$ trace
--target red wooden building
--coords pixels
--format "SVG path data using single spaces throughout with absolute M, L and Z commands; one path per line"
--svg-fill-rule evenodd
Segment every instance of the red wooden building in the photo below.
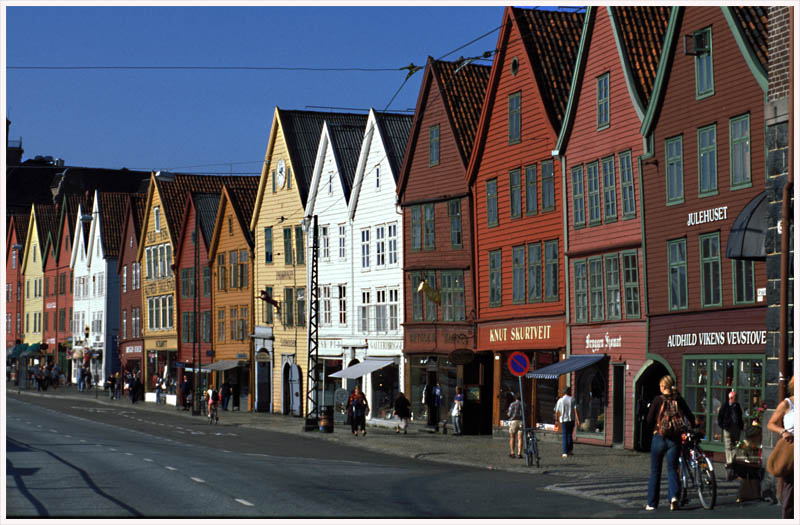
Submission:
M 645 389 L 657 388 L 657 380 L 638 374 L 646 366 L 647 328 L 643 289 L 642 227 L 640 199 L 639 158 L 643 152 L 640 128 L 653 87 L 670 12 L 669 7 L 589 7 L 565 121 L 556 147 L 565 172 L 567 240 L 564 245 L 568 267 L 569 312 L 567 324 L 571 355 L 594 355 L 602 359 L 575 372 L 571 380 L 579 414 L 578 441 L 604 445 L 619 444 L 633 449 L 637 429 L 636 407 L 640 381 Z
M 142 371 L 143 347 L 142 317 L 141 266 L 137 259 L 139 241 L 145 205 L 145 197 L 140 194 L 131 194 L 127 199 L 124 224 L 121 234 L 117 271 L 119 275 L 120 295 L 120 305 L 119 348 L 120 367 L 124 373 L 129 371 L 135 373 Z
M 762 213 L 765 199 L 764 104 L 767 87 L 767 8 L 752 7 L 690 7 L 673 9 L 652 100 L 641 129 L 650 148 L 643 161 L 647 286 L 649 313 L 649 358 L 677 378 L 680 390 L 695 413 L 704 422 L 709 450 L 723 450 L 716 415 L 730 388 L 736 389 L 747 420 L 757 415 L 756 407 L 764 404 L 765 374 L 766 275 L 763 260 L 763 234 L 754 244 L 760 244 L 762 253 L 743 253 L 741 221 Z
M 422 389 L 439 381 L 447 399 L 452 399 L 457 385 L 468 387 L 464 418 L 466 433 L 491 432 L 492 353 L 475 354 L 475 301 L 472 240 L 473 203 L 465 176 L 490 70 L 488 66 L 470 64 L 460 68 L 457 62 L 436 61 L 428 58 L 409 139 L 398 183 L 398 197 L 403 209 L 404 313 L 404 339 L 403 350 L 406 355 L 405 390 L 418 417 L 428 417 L 430 411 L 422 403 Z M 439 304 L 417 291 L 422 280 L 439 293 Z
M 536 369 L 566 358 L 565 296 L 563 259 L 564 239 L 561 162 L 552 155 L 565 113 L 585 14 L 506 8 L 467 175 L 474 202 L 474 266 L 476 270 L 477 351 L 493 351 L 493 423 L 500 426 L 514 392 L 518 391 L 517 378 L 508 370 L 507 359 L 512 351 L 525 351 Z M 553 423 L 557 384 L 550 380 L 525 381 L 524 401 L 530 415 L 539 423 Z
M 23 286 L 24 279 L 21 270 L 22 255 L 28 228 L 29 214 L 14 214 L 7 217 L 6 264 L 6 317 L 5 321 L 6 337 L 6 346 L 9 351 L 14 352 L 13 347 L 22 342 L 24 333 L 23 314 L 24 307 Z
M 199 393 L 207 387 L 208 381 L 207 373 L 202 372 L 203 367 L 213 362 L 212 319 L 212 289 L 211 270 L 208 266 L 208 254 L 220 197 L 220 193 L 208 193 L 190 192 L 187 196 L 180 235 L 175 254 L 177 266 L 175 273 L 177 277 L 176 290 L 179 315 L 177 320 L 178 326 L 178 354 L 176 363 L 180 366 L 178 370 L 178 384 L 182 385 L 184 376 L 188 377 L 192 389 L 196 388 Z M 187 393 L 179 392 L 182 396 Z

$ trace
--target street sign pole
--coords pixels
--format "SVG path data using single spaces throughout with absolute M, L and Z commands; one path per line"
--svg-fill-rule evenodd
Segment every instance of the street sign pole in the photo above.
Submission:
M 523 393 L 522 378 L 528 371 L 530 367 L 530 362 L 527 356 L 521 352 L 513 352 L 508 359 L 508 367 L 510 372 L 518 377 L 519 383 L 519 395 L 522 411 L 523 431 L 527 426 L 526 421 L 524 397 Z
M 526 415 L 524 399 L 523 392 L 522 380 L 522 376 L 518 376 L 519 384 L 520 398 L 522 413 L 523 428 L 523 432 L 527 428 L 526 421 Z

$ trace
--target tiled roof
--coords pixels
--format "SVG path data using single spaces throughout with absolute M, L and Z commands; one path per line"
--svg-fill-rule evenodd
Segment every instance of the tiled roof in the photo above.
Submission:
M 564 117 L 566 107 L 569 97 L 570 87 L 582 32 L 585 13 L 579 13 L 511 8 L 518 26 L 537 80 L 538 87 L 545 103 L 545 107 L 554 129 L 559 130 Z
M 469 64 L 463 67 L 456 73 L 460 62 L 431 61 L 433 72 L 438 80 L 444 104 L 451 117 L 453 131 L 463 159 L 467 162 L 470 157 L 481 113 L 482 105 L 488 83 L 491 67 L 477 64 Z
M 146 199 L 146 194 L 138 193 L 136 194 L 131 194 L 130 198 L 132 202 L 132 210 L 133 216 L 134 234 L 138 240 L 140 234 L 144 216 L 145 215 Z
M 114 192 L 98 192 L 98 197 L 99 201 L 98 206 L 102 241 L 104 254 L 106 258 L 116 258 L 119 254 L 122 231 L 124 229 L 125 219 L 126 201 L 128 197 L 128 193 Z
M 219 205 L 220 197 L 220 193 L 192 193 L 192 197 L 195 209 L 195 217 L 204 240 L 206 248 L 210 247 L 216 217 Z
M 13 214 L 13 222 L 17 239 L 17 243 L 24 246 L 27 234 L 28 224 L 30 216 L 29 214 L 23 214 Z
M 287 110 L 278 109 L 280 121 L 283 127 L 283 132 L 292 162 L 292 166 L 295 171 L 294 176 L 301 198 L 302 206 L 306 206 L 318 146 L 324 121 L 326 121 L 331 125 L 340 124 L 357 126 L 362 123 L 364 118 L 364 114 Z
M 248 177 L 238 177 L 237 180 L 224 183 L 230 197 L 230 201 L 236 214 L 240 221 L 240 225 L 243 232 L 251 247 L 255 245 L 249 227 L 253 212 L 258 191 L 259 177 L 253 176 Z
M 397 183 L 405 152 L 408 142 L 413 119 L 413 115 L 383 112 L 376 112 L 375 115 L 378 125 L 395 182 Z
M 349 202 L 365 130 L 367 115 L 359 115 L 363 118 L 361 123 L 357 125 L 347 124 L 334 124 L 328 123 L 328 128 L 332 151 L 337 164 L 346 202 Z
M 760 6 L 745 6 L 743 7 L 732 7 L 730 8 L 743 31 L 746 39 L 766 72 L 768 68 L 768 7 Z
M 44 253 L 45 246 L 48 236 L 51 232 L 56 232 L 58 227 L 59 207 L 54 204 L 34 204 L 36 217 L 36 222 L 41 252 Z
M 646 107 L 652 94 L 653 89 L 670 15 L 671 8 L 664 6 L 627 6 L 623 7 L 612 7 L 619 26 L 619 33 L 621 44 L 629 62 L 636 89 L 642 102 Z

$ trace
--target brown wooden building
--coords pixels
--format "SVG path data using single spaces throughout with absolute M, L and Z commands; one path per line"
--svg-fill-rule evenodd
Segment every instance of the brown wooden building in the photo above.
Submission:
M 254 330 L 254 300 L 253 285 L 254 239 L 249 228 L 259 183 L 259 177 L 242 177 L 237 186 L 225 184 L 221 193 L 208 256 L 212 282 L 215 289 L 212 295 L 212 315 L 215 323 L 214 338 L 214 362 L 209 367 L 217 374 L 213 381 L 217 388 L 225 382 L 230 384 L 232 391 L 232 408 L 237 409 L 244 405 L 246 410 L 253 410 L 254 363 L 252 334 Z
M 603 358 L 573 373 L 571 380 L 579 414 L 578 441 L 605 445 L 618 444 L 633 449 L 639 421 L 635 408 L 639 399 L 637 376 L 645 389 L 657 388 L 657 382 L 646 376 L 644 382 L 639 374 L 646 366 L 647 328 L 643 289 L 644 284 L 639 159 L 643 152 L 640 128 L 653 87 L 670 12 L 668 7 L 588 7 L 566 119 L 556 149 L 561 158 L 566 185 L 567 237 L 564 248 L 568 263 L 569 310 L 567 323 L 570 355 L 595 355 Z
M 447 399 L 452 399 L 456 386 L 468 386 L 464 418 L 466 433 L 491 432 L 492 354 L 475 354 L 475 298 L 473 269 L 472 230 L 473 204 L 465 176 L 489 75 L 489 66 L 468 64 L 456 72 L 459 62 L 436 61 L 428 58 L 398 185 L 398 198 L 403 208 L 404 320 L 405 388 L 415 413 L 427 418 L 431 411 L 422 402 L 422 389 L 439 381 Z M 422 281 L 439 292 L 439 304 L 431 300 L 417 289 Z
M 143 318 L 141 285 L 142 279 L 141 266 L 137 258 L 141 230 L 145 205 L 145 196 L 140 194 L 130 194 L 127 199 L 124 224 L 121 234 L 121 240 L 117 271 L 119 275 L 120 293 L 120 309 L 119 348 L 121 369 L 123 373 L 130 371 L 135 374 L 143 370 L 143 335 L 142 326 Z
M 506 7 L 467 176 L 474 202 L 474 265 L 476 269 L 477 351 L 493 351 L 493 424 L 500 426 L 519 383 L 507 368 L 507 357 L 515 350 L 524 351 L 536 369 L 566 358 L 563 203 L 560 160 L 552 155 L 565 113 L 585 14 L 510 8 Z M 551 380 L 525 381 L 524 401 L 529 414 L 539 423 L 553 423 L 557 384 Z
M 697 417 L 704 421 L 709 450 L 723 450 L 716 415 L 729 390 L 736 389 L 748 423 L 764 400 L 766 266 L 762 261 L 741 259 L 741 231 L 738 222 L 757 212 L 765 188 L 764 115 L 767 56 L 766 7 L 690 7 L 673 9 L 654 95 L 641 129 L 650 149 L 643 161 L 647 286 L 649 313 L 649 358 L 678 379 L 678 386 Z

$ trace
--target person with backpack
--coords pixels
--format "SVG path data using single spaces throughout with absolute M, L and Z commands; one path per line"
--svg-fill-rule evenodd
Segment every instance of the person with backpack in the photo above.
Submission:
M 674 379 L 670 375 L 666 375 L 659 382 L 661 394 L 652 401 L 647 418 L 647 423 L 654 426 L 654 431 L 651 447 L 651 465 L 648 489 L 648 498 L 645 510 L 650 511 L 654 510 L 658 507 L 663 460 L 666 455 L 667 461 L 668 487 L 668 495 L 671 511 L 678 509 L 679 505 L 679 493 L 680 489 L 678 467 L 682 433 L 690 430 L 695 419 L 688 405 L 678 392 Z

